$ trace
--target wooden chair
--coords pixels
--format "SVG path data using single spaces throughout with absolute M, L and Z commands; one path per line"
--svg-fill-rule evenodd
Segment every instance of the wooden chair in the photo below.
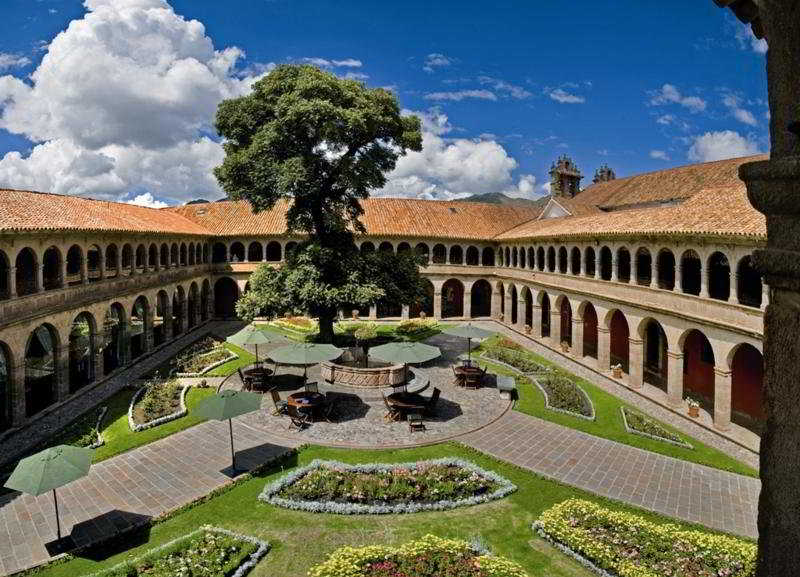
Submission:
M 309 414 L 295 406 L 290 404 L 287 407 L 288 416 L 290 417 L 290 429 L 295 428 L 302 430 L 312 423 L 311 417 Z
M 394 407 L 389 403 L 387 398 L 383 392 L 381 392 L 383 399 L 387 412 L 384 416 L 384 420 L 389 421 L 398 421 L 400 418 L 400 413 L 398 409 Z
M 237 371 L 241 380 L 243 384 L 243 389 L 246 391 L 252 391 L 254 387 L 255 381 L 252 377 L 244 375 L 240 367 Z
M 439 399 L 441 393 L 440 389 L 435 387 L 431 397 L 428 401 L 425 408 L 425 413 L 429 415 L 435 415 L 435 409 Z
M 283 415 L 288 413 L 288 403 L 286 400 L 282 400 L 276 387 L 272 387 L 274 388 L 269 389 L 274 406 L 273 415 Z
M 456 365 L 452 365 L 452 369 L 454 374 L 454 379 L 453 384 L 457 386 L 464 386 L 465 382 L 464 376 L 459 374 L 456 369 Z

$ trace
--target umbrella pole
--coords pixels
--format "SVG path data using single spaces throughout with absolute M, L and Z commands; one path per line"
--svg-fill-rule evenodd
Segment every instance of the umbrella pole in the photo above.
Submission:
M 61 538 L 61 532 L 59 515 L 58 504 L 57 498 L 56 489 L 53 489 L 53 498 L 55 510 L 55 514 L 57 527 L 57 538 L 60 542 Z
M 231 446 L 232 466 L 233 473 L 235 474 L 236 470 L 235 457 L 233 437 L 232 426 L 232 419 L 229 419 L 230 442 Z
M 256 358 L 255 363 L 257 367 L 259 363 L 258 352 L 258 344 L 255 344 L 255 356 Z
M 468 338 L 468 365 L 471 361 L 471 338 Z

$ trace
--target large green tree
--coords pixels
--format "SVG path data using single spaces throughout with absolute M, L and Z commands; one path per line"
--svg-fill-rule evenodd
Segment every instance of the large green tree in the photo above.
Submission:
M 333 339 L 333 323 L 340 308 L 366 305 L 381 298 L 417 300 L 421 292 L 417 261 L 410 255 L 361 255 L 355 246 L 354 234 L 366 232 L 360 219 L 364 211 L 360 202 L 386 183 L 386 174 L 394 168 L 399 157 L 409 150 L 421 151 L 420 120 L 415 116 L 402 116 L 394 94 L 383 89 L 368 89 L 363 83 L 341 78 L 311 66 L 280 65 L 257 83 L 249 95 L 220 103 L 215 126 L 224 139 L 225 161 L 214 170 L 218 180 L 231 199 L 247 199 L 255 212 L 272 209 L 279 201 L 288 200 L 287 225 L 289 232 L 307 234 L 309 239 L 295 250 L 281 270 L 261 269 L 252 281 L 250 296 L 245 296 L 237 310 L 247 316 L 305 310 L 319 317 L 321 338 Z

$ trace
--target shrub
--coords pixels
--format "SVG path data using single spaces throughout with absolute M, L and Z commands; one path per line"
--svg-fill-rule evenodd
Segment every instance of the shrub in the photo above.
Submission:
M 422 539 L 395 547 L 385 546 L 372 546 L 361 548 L 344 547 L 333 552 L 325 562 L 312 568 L 307 575 L 311 577 L 389 577 L 400 576 L 431 577 L 527 577 L 526 573 L 519 565 L 499 557 L 480 554 L 471 549 L 470 545 L 464 541 L 438 538 L 432 535 L 426 535 Z
M 370 341 L 368 340 L 376 339 L 378 335 L 377 330 L 374 324 L 370 323 L 364 323 L 356 329 L 352 333 L 356 340 L 360 342 Z
M 535 361 L 517 352 L 501 347 L 491 346 L 482 354 L 487 357 L 501 362 L 511 366 L 523 373 L 538 373 L 544 371 L 544 367 Z
M 636 433 L 690 448 L 693 447 L 685 441 L 678 435 L 668 430 L 654 420 L 638 412 L 625 407 L 621 407 L 626 425 L 630 432 Z
M 590 401 L 585 394 L 572 380 L 565 376 L 560 374 L 552 374 L 539 379 L 539 384 L 546 390 L 548 405 L 552 408 L 577 414 L 591 418 L 594 416 Z
M 539 534 L 607 572 L 622 577 L 658 577 L 666 575 L 701 577 L 748 577 L 754 575 L 756 556 L 755 544 L 728 536 L 716 535 L 696 530 L 684 530 L 672 524 L 659 524 L 647 521 L 633 514 L 612 511 L 587 501 L 572 499 L 563 502 L 545 511 L 534 525 Z
M 163 417 L 172 413 L 179 404 L 179 397 L 180 389 L 177 380 L 164 381 L 154 380 L 145 385 L 146 389 L 134 409 L 134 415 L 136 423 L 145 423 Z
M 404 336 L 413 336 L 417 334 L 435 329 L 438 324 L 435 318 L 420 318 L 416 319 L 410 319 L 402 321 L 398 324 L 395 330 L 396 334 Z
M 308 317 L 300 316 L 289 316 L 277 319 L 273 321 L 273 324 L 294 331 L 305 333 L 312 333 L 318 331 L 318 325 L 316 321 Z

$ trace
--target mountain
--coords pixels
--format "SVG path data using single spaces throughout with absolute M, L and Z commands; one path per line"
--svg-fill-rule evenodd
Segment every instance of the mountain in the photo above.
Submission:
M 549 199 L 549 195 L 535 199 L 513 198 L 499 192 L 493 192 L 491 193 L 476 194 L 463 198 L 457 199 L 457 201 L 468 202 L 475 202 L 493 204 L 503 204 L 518 205 L 528 207 L 543 208 Z

